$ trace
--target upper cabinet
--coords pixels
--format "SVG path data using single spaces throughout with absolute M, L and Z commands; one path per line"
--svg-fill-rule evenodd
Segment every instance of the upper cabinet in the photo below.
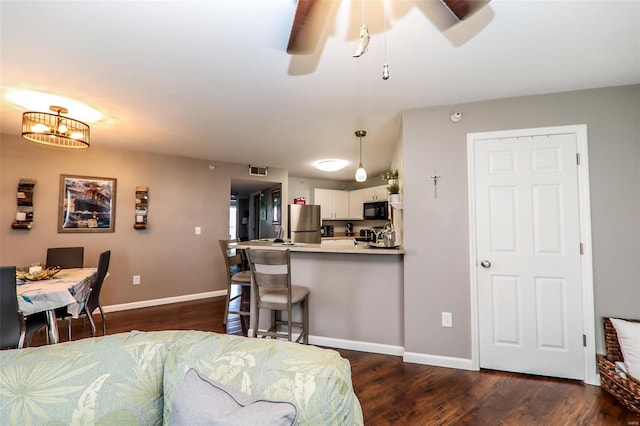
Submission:
M 349 191 L 324 189 L 314 188 L 314 204 L 321 205 L 321 218 L 325 220 L 363 220 L 363 205 L 365 202 L 378 201 L 387 201 L 388 197 L 387 185 L 380 186 L 372 187 Z
M 318 189 L 314 189 L 314 203 L 321 206 L 321 215 L 322 219 L 334 220 L 341 219 L 349 219 L 349 192 L 341 190 Z
M 363 195 L 364 197 L 363 202 L 376 201 L 387 201 L 388 197 L 387 185 L 383 185 L 367 188 L 360 190 L 356 191 L 363 191 Z
M 357 190 L 353 190 L 349 192 L 349 215 L 350 219 L 359 220 L 363 220 L 363 205 L 365 201 L 367 189 L 361 189 Z

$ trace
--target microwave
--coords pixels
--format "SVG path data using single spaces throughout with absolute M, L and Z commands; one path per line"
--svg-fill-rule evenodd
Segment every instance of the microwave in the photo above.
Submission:
M 388 220 L 389 216 L 387 211 L 389 210 L 387 201 L 378 201 L 374 202 L 365 202 L 363 206 L 363 219 L 368 220 Z

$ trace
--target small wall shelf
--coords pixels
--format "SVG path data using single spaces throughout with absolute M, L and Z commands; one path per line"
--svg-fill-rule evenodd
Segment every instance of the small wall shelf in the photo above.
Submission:
M 403 210 L 403 202 L 401 201 L 399 202 L 394 202 L 389 204 L 395 209 L 399 210 Z
M 29 230 L 32 228 L 33 218 L 33 194 L 36 181 L 32 179 L 20 179 L 17 189 L 17 203 L 16 220 L 11 224 L 12 229 L 24 229 Z
M 136 190 L 135 220 L 134 227 L 136 229 L 146 229 L 147 225 L 148 207 L 149 196 L 148 193 L 148 187 L 137 187 Z

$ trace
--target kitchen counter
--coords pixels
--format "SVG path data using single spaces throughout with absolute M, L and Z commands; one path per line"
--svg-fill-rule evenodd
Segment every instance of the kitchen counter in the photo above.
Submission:
M 292 284 L 309 287 L 310 344 L 394 355 L 403 355 L 403 275 L 404 249 L 371 248 L 364 245 L 333 245 L 309 244 L 288 246 L 267 241 L 250 241 L 237 244 L 237 248 L 281 250 L 289 249 L 291 253 Z M 269 312 L 262 310 L 260 319 L 261 329 L 269 322 Z M 298 309 L 294 313 L 294 320 L 300 319 L 301 313 Z
M 342 244 L 336 245 L 296 243 L 275 243 L 256 240 L 238 243 L 236 247 L 241 249 L 250 248 L 257 248 L 279 250 L 284 250 L 288 249 L 292 252 L 305 252 L 328 253 L 376 255 L 402 255 L 406 252 L 402 246 L 395 248 L 376 248 L 361 244 L 351 246 Z M 346 239 L 333 237 L 334 240 Z

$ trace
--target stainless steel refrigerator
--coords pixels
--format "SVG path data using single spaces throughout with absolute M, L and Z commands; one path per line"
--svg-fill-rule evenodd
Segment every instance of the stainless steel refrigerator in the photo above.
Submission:
M 310 243 L 321 244 L 321 234 L 320 230 L 321 224 L 321 214 L 319 205 L 310 205 L 290 204 L 288 207 L 288 237 L 291 242 Z

